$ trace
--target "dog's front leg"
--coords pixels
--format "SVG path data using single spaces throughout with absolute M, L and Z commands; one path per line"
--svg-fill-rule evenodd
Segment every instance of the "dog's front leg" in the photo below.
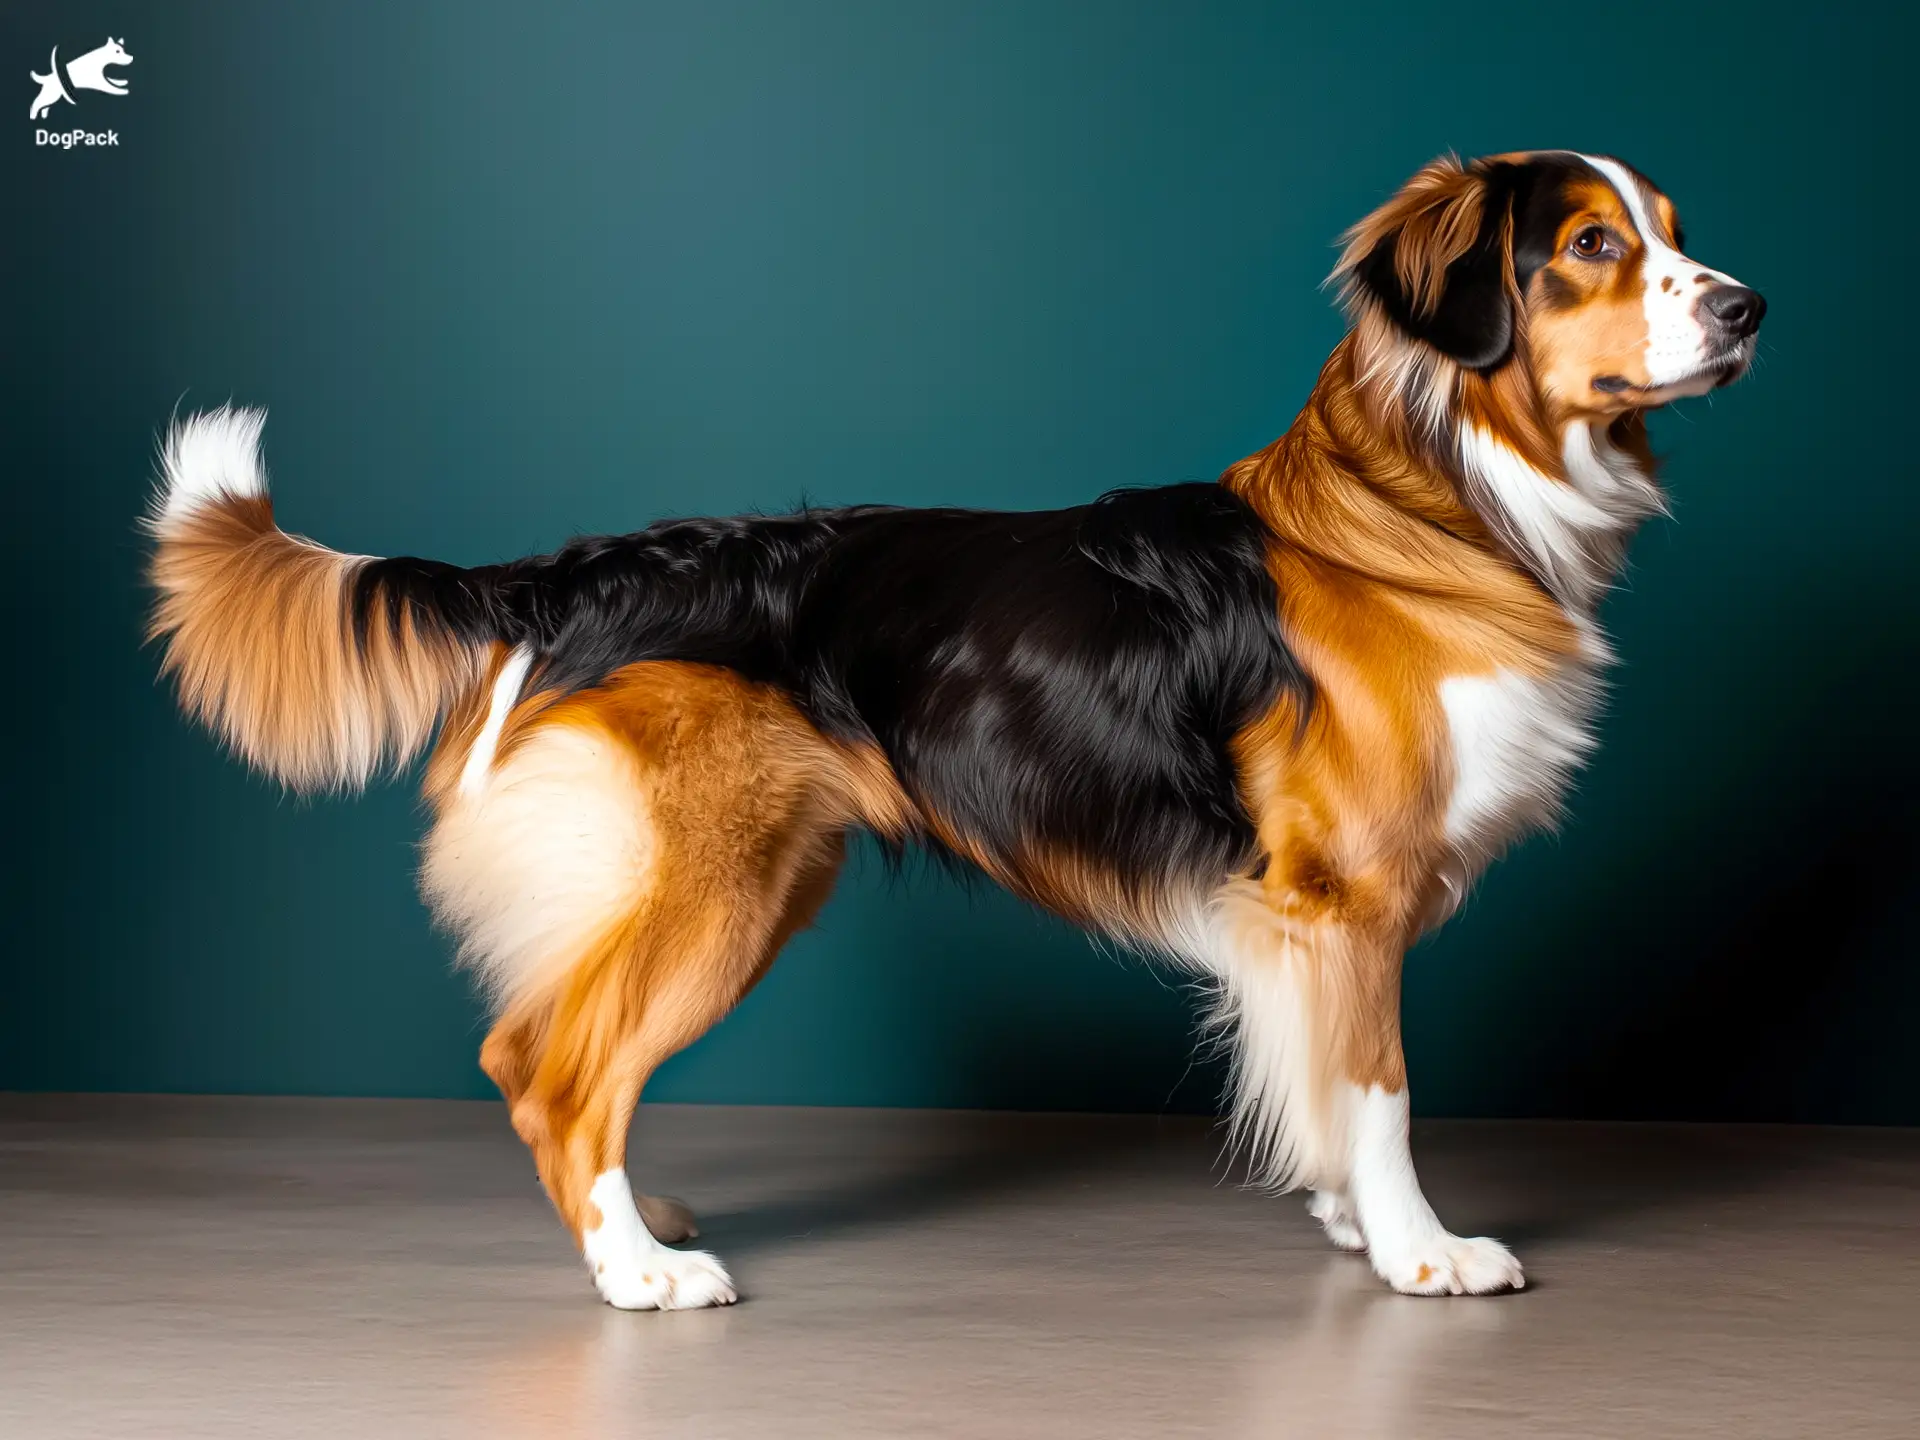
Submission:
M 1338 1245 L 1366 1249 L 1375 1271 L 1398 1291 L 1416 1294 L 1477 1294 L 1522 1287 L 1525 1278 L 1517 1260 L 1497 1240 L 1454 1236 L 1441 1224 L 1421 1190 L 1410 1153 L 1409 1109 L 1399 1012 L 1404 936 L 1389 927 L 1371 928 L 1317 893 L 1305 902 L 1238 880 L 1216 895 L 1203 951 L 1220 984 L 1222 1021 L 1231 1027 L 1234 1050 L 1232 1131 L 1249 1148 L 1255 1180 L 1280 1188 L 1309 1185 L 1316 1193 L 1309 1207 Z
M 1524 1287 L 1524 1273 L 1516 1257 L 1496 1239 L 1455 1237 L 1442 1225 L 1421 1190 L 1410 1151 L 1408 1094 L 1404 1083 L 1394 1090 L 1381 1085 L 1352 1086 L 1344 1100 L 1351 1117 L 1352 1157 L 1349 1183 L 1353 1206 L 1375 1272 L 1397 1290 L 1412 1294 L 1483 1294 Z

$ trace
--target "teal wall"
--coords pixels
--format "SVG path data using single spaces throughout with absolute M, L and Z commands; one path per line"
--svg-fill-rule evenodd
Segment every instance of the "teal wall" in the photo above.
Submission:
M 141 642 L 139 512 L 156 430 L 176 404 L 264 403 L 282 521 L 344 549 L 483 562 L 665 515 L 862 500 L 1038 507 L 1123 484 L 1210 477 L 1287 426 L 1340 326 L 1319 286 L 1337 233 L 1433 153 L 1560 145 L 1622 153 L 1675 194 L 1698 253 L 1765 290 L 1772 307 L 1755 379 L 1658 421 L 1677 517 L 1647 532 L 1607 617 L 1626 659 L 1604 746 L 1561 837 L 1532 844 L 1488 878 L 1467 916 L 1415 955 L 1407 984 L 1416 1100 L 1426 1113 L 1726 1116 L 1920 1122 L 1911 1033 L 1920 1016 L 1916 551 L 1920 522 L 1912 439 L 1910 11 L 1878 6 L 1223 5 L 756 0 L 743 3 L 8 4 L 0 26 L 13 118 L 0 123 L 7 659 L 7 891 L 0 1087 L 478 1095 L 481 1015 L 411 890 L 419 816 L 406 786 L 351 802 L 287 800 L 176 719 Z M 1189 1065 L 1190 995 L 1001 898 L 922 876 L 894 883 L 869 861 L 734 1018 L 659 1076 L 657 1099 L 1204 1109 L 1219 1072 Z M 118 149 L 57 154 L 32 146 L 25 72 L 113 33 L 135 56 L 127 99 L 85 95 L 61 123 L 116 127 Z

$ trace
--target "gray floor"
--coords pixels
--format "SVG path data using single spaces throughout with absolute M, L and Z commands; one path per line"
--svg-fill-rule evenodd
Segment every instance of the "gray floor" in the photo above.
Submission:
M 497 1104 L 0 1097 L 0 1436 L 692 1436 L 1178 1436 L 1915 1436 L 1920 1423 L 1920 1132 L 1493 1124 L 1431 1125 L 1415 1141 L 1431 1195 L 1456 1228 L 1499 1234 L 1519 1247 L 1533 1283 L 1499 1299 L 1410 1300 L 1379 1289 L 1361 1260 L 1329 1252 L 1294 1197 L 1270 1199 L 1224 1184 L 1215 1135 L 1197 1122 L 908 1112 L 651 1107 L 637 1127 L 636 1182 L 691 1200 L 744 1292 L 729 1311 L 617 1314 L 598 1304 Z

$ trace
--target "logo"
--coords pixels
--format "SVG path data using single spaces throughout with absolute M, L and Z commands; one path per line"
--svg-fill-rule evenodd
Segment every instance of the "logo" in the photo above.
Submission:
M 129 93 L 127 83 L 106 73 L 109 69 L 128 65 L 134 60 L 119 40 L 109 37 L 105 44 L 70 61 L 63 69 L 56 44 L 51 51 L 48 74 L 30 71 L 30 78 L 40 87 L 30 110 L 30 119 L 41 120 L 58 103 L 75 104 L 73 91 L 84 90 L 119 96 Z M 119 145 L 117 131 L 92 132 L 81 130 L 58 132 L 36 130 L 36 144 L 68 148 L 80 145 Z

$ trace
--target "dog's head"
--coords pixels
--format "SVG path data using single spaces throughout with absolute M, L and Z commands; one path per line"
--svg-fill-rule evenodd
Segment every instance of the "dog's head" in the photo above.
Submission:
M 1543 404 L 1560 417 L 1601 419 L 1707 391 L 1741 377 L 1751 363 L 1765 303 L 1756 292 L 1687 256 L 1674 206 L 1650 181 L 1616 159 L 1565 152 L 1529 152 L 1462 163 L 1449 157 L 1425 166 L 1390 201 L 1350 230 L 1335 276 L 1356 319 L 1387 321 L 1403 343 L 1462 369 L 1486 374 L 1524 365 Z
M 80 65 L 85 61 L 102 81 L 101 87 L 116 93 L 126 93 L 126 82 L 118 77 L 108 76 L 104 73 L 108 68 L 131 64 L 134 58 L 125 50 L 121 40 L 110 37 L 106 43 L 76 60 L 73 65 Z

